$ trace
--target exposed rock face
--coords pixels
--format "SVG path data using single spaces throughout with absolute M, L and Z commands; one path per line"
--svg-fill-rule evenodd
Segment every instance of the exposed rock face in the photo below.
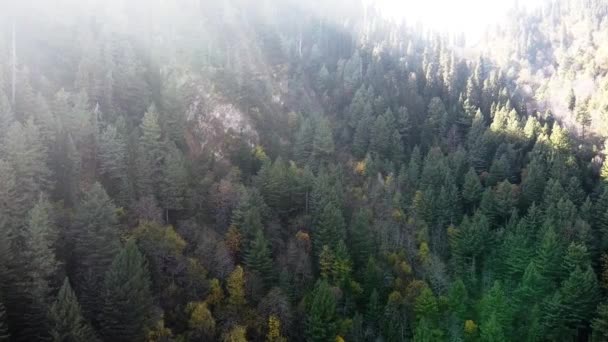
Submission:
M 223 156 L 222 143 L 231 140 L 226 140 L 227 136 L 240 136 L 253 145 L 258 142 L 258 135 L 253 126 L 249 117 L 244 113 L 235 105 L 224 99 L 219 95 L 199 89 L 199 91 L 195 98 L 191 103 L 186 113 L 187 125 L 186 129 L 188 143 L 191 153 L 196 155 L 201 153 L 205 149 L 219 156 Z

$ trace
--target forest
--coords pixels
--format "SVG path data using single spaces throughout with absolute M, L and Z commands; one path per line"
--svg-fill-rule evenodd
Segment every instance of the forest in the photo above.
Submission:
M 608 0 L 547 0 L 536 8 L 513 6 L 503 21 L 488 28 L 479 42 L 470 43 L 464 35 L 434 31 L 416 23 L 387 19 L 376 6 L 352 0 L 221 0 L 55 0 L 0 3 L 0 341 L 92 342 L 96 341 L 347 342 L 404 342 L 608 341 Z

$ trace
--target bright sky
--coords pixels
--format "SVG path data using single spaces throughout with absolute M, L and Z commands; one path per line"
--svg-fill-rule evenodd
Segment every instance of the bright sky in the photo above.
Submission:
M 374 0 L 387 15 L 396 19 L 404 18 L 412 24 L 420 23 L 431 29 L 455 33 L 463 32 L 467 35 L 467 39 L 475 40 L 480 37 L 486 27 L 502 21 L 508 9 L 513 7 L 517 3 L 521 6 L 525 6 L 529 8 L 535 7 L 548 0 L 428 0 Z

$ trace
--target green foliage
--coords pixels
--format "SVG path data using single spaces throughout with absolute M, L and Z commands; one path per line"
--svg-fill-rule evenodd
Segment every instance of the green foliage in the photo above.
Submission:
M 0 303 L 0 340 L 31 341 L 95 341 L 97 336 L 109 341 L 289 341 L 481 341 L 606 340 L 608 268 L 602 256 L 608 246 L 608 165 L 601 144 L 608 131 L 608 66 L 602 42 L 608 33 L 606 6 L 599 1 L 548 3 L 541 12 L 512 8 L 509 21 L 471 48 L 459 37 L 450 40 L 409 25 L 401 27 L 356 4 L 312 3 L 303 7 L 278 1 L 270 9 L 253 2 L 186 2 L 180 6 L 156 0 L 143 15 L 131 3 L 108 10 L 104 1 L 84 6 L 48 6 L 39 11 L 20 11 L 16 21 L 16 64 L 12 59 L 12 24 L 0 27 L 0 128 Z M 96 20 L 42 20 L 45 15 Z M 321 21 L 309 9 L 323 9 Z M 27 42 L 45 41 L 34 49 Z
M 318 280 L 314 289 L 310 295 L 309 302 L 307 303 L 305 332 L 306 340 L 310 342 L 316 342 L 333 341 L 337 334 L 336 300 L 329 284 L 324 280 Z
M 262 278 L 267 287 L 269 287 L 273 284 L 275 279 L 272 256 L 266 240 L 262 231 L 257 229 L 254 239 L 251 242 L 249 247 L 246 251 L 244 257 L 245 265 L 251 270 L 258 273 Z
M 117 254 L 105 275 L 103 287 L 103 306 L 99 317 L 100 333 L 104 339 L 119 341 L 130 341 L 141 339 L 144 335 L 145 329 L 149 326 L 152 312 L 152 299 L 150 276 L 145 258 L 138 248 L 134 241 L 129 241 L 125 247 Z
M 317 255 L 319 254 L 323 246 L 327 245 L 331 247 L 336 246 L 339 241 L 345 239 L 345 223 L 341 211 L 332 203 L 328 203 L 322 210 L 318 223 L 313 234 L 313 244 Z
M 85 320 L 81 312 L 77 297 L 72 289 L 67 277 L 58 293 L 55 301 L 51 306 L 49 310 L 49 314 L 51 326 L 51 332 L 52 340 L 56 342 L 71 341 L 77 342 L 94 341 L 96 338 L 93 333 L 92 329 Z

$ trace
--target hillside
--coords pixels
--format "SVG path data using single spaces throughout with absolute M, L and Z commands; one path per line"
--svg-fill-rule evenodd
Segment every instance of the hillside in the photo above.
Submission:
M 490 28 L 478 44 L 470 44 L 461 34 L 435 32 L 420 25 L 386 19 L 378 8 L 351 1 L 150 0 L 146 1 L 57 0 L 50 4 L 31 2 L 0 4 L 0 341 L 308 341 L 608 341 L 608 165 L 605 161 L 608 125 L 608 2 L 600 0 L 548 1 L 540 8 L 512 8 L 507 21 Z

